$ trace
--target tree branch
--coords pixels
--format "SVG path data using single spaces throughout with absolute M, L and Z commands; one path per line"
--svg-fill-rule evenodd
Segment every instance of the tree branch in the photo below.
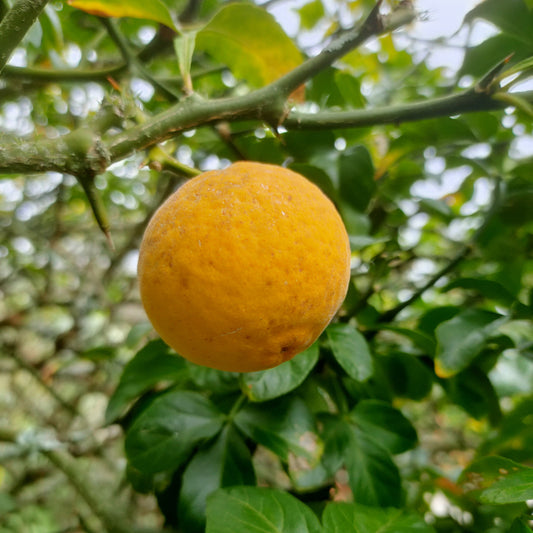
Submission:
M 13 52 L 46 5 L 49 0 L 18 0 L 6 14 L 0 24 L 0 74 Z
M 451 116 L 472 112 L 496 110 L 501 109 L 510 105 L 498 101 L 489 95 L 471 89 L 463 92 L 424 101 L 372 109 L 365 109 L 349 111 L 328 111 L 310 114 L 294 111 L 290 113 L 283 123 L 284 128 L 295 130 L 304 129 L 336 129 L 362 127 L 383 124 L 396 124 L 445 116 Z M 518 94 L 526 101 L 533 102 L 533 91 L 527 91 Z
M 387 33 L 413 21 L 416 17 L 416 13 L 413 9 L 399 8 L 386 17 L 380 14 L 380 7 L 383 0 L 379 0 L 361 26 L 345 32 L 327 46 L 316 56 L 309 59 L 288 73 L 265 88 L 286 98 L 301 85 L 345 55 L 352 50 L 356 48 L 372 37 Z

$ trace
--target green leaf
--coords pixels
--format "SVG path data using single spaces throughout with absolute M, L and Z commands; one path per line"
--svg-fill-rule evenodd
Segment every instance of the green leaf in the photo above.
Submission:
M 343 106 L 343 107 L 355 109 L 365 107 L 366 103 L 366 100 L 362 94 L 359 80 L 350 73 L 342 71 L 335 71 L 335 82 L 339 91 L 347 105 Z
M 321 428 L 321 434 L 324 444 L 324 450 L 321 461 L 331 477 L 344 465 L 347 450 L 349 450 L 352 442 L 352 426 L 345 420 L 335 415 L 327 413 L 321 413 L 318 418 Z
M 185 361 L 171 352 L 170 348 L 161 339 L 150 342 L 145 346 L 128 362 L 123 371 L 117 388 L 109 400 L 106 412 L 106 423 L 110 423 L 117 419 L 129 403 L 161 381 L 166 380 L 175 382 L 186 377 L 187 370 Z
M 464 489 L 483 503 L 494 504 L 501 504 L 520 503 L 533 498 L 533 469 L 506 458 L 497 456 L 488 456 L 475 461 L 463 471 L 458 481 Z
M 417 442 L 417 435 L 416 431 L 409 420 L 399 411 L 386 402 L 378 400 L 361 400 L 350 414 L 351 419 L 355 422 L 356 426 L 370 438 L 375 440 L 378 444 L 388 450 L 391 454 L 396 454 L 404 452 L 414 447 Z
M 160 0 L 68 0 L 69 5 L 91 14 L 104 17 L 130 17 L 151 20 L 162 24 L 178 32 L 178 30 L 166 5 Z M 179 9 L 180 5 L 175 7 Z M 184 2 L 179 3 L 184 5 Z
M 516 37 L 525 43 L 533 46 L 533 34 L 531 30 L 533 26 L 533 14 L 528 9 L 523 0 L 506 0 L 504 3 L 499 0 L 484 0 L 466 15 L 465 20 L 469 21 L 475 18 L 482 18 L 492 23 L 501 29 L 505 33 Z
M 306 378 L 317 363 L 319 354 L 318 345 L 315 343 L 309 348 L 292 359 L 274 368 L 263 371 L 242 374 L 241 380 L 242 390 L 251 400 L 260 402 L 270 400 L 283 395 L 291 391 L 300 385 Z
M 227 425 L 217 437 L 215 441 L 205 448 L 198 451 L 187 466 L 183 475 L 178 505 L 178 520 L 181 528 L 189 533 L 201 533 L 205 531 L 206 511 L 206 501 L 208 496 L 219 488 L 240 485 L 255 485 L 255 476 L 250 453 L 242 438 L 233 426 Z
M 532 533 L 532 531 L 530 527 L 529 527 L 524 519 L 516 518 L 513 522 L 512 526 L 508 533 Z
M 421 318 L 418 324 L 418 329 L 425 334 L 433 336 L 437 327 L 442 323 L 449 320 L 460 313 L 460 307 L 454 306 L 445 306 L 443 307 L 435 307 L 428 310 Z
M 223 371 L 198 365 L 192 363 L 188 363 L 189 374 L 192 381 L 199 389 L 210 391 L 212 393 L 221 393 L 232 392 L 240 390 L 239 378 L 242 373 Z
M 288 462 L 292 455 L 307 461 L 312 466 L 318 463 L 324 447 L 317 435 L 312 415 L 304 402 L 300 398 L 288 396 L 260 404 L 250 404 L 244 407 L 236 414 L 234 421 L 238 428 L 251 439 L 269 449 L 280 457 L 283 461 Z
M 391 458 L 387 450 L 366 434 L 352 426 L 350 435 L 351 441 L 346 451 L 346 466 L 349 476 L 349 483 L 356 501 L 365 505 L 385 507 L 392 506 L 399 507 L 402 501 L 401 478 L 397 467 Z
M 288 168 L 304 176 L 320 188 L 327 196 L 333 200 L 336 200 L 336 192 L 332 181 L 329 175 L 322 169 L 318 167 L 302 163 L 293 163 L 288 166 Z
M 325 14 L 323 5 L 321 0 L 314 0 L 307 3 L 297 10 L 300 17 L 300 24 L 302 28 L 308 30 L 313 28 L 317 23 Z
M 161 471 L 174 470 L 187 459 L 194 447 L 202 441 L 216 435 L 221 429 L 225 416 L 207 399 L 198 393 L 188 391 L 172 390 L 158 397 L 139 415 L 126 434 L 125 448 L 127 457 L 133 466 L 142 472 L 153 473 Z
M 502 504 L 519 503 L 533 499 L 533 468 L 525 470 L 514 472 L 504 475 L 502 479 L 496 482 L 490 487 L 486 489 L 480 494 L 479 499 L 482 503 L 493 504 Z
M 435 371 L 439 377 L 447 378 L 454 375 L 467 367 L 482 350 L 490 336 L 500 324 L 501 315 L 478 309 L 467 309 L 451 319 L 440 324 L 436 329 L 437 347 L 435 366 Z
M 397 396 L 417 400 L 421 400 L 429 394 L 432 388 L 433 382 L 433 372 L 415 356 L 411 354 L 397 352 L 378 359 L 392 391 Z
M 434 529 L 426 523 L 421 516 L 398 509 L 385 509 L 366 506 L 354 503 L 337 502 L 328 503 L 322 517 L 324 533 L 434 533 Z
M 184 87 L 187 93 L 189 93 L 193 91 L 190 69 L 195 48 L 196 32 L 188 31 L 173 40 L 174 46 L 178 62 L 180 73 L 184 82 Z
M 252 487 L 239 487 L 219 490 L 209 497 L 207 501 L 207 524 L 206 533 L 322 533 L 322 529 L 316 515 L 305 505 L 293 496 L 283 491 L 266 488 Z
M 203 50 L 219 62 L 228 67 L 237 78 L 245 80 L 254 87 L 261 87 L 277 79 L 294 68 L 302 62 L 302 55 L 291 39 L 287 36 L 271 14 L 261 8 L 246 3 L 235 3 L 223 7 L 204 28 L 198 32 L 196 41 L 197 49 Z
M 409 338 L 416 346 L 423 350 L 425 354 L 430 355 L 434 354 L 436 346 L 434 340 L 427 333 L 413 329 L 403 328 L 387 324 L 378 324 L 377 327 L 381 330 L 387 330 Z
M 476 278 L 460 278 L 453 281 L 443 288 L 443 292 L 447 292 L 453 289 L 460 288 L 475 291 L 480 293 L 485 297 L 502 303 L 508 305 L 512 305 L 516 300 L 514 296 L 502 285 L 499 282 L 486 279 Z
M 478 45 L 467 49 L 460 72 L 461 75 L 468 74 L 473 76 L 479 78 L 486 74 L 499 60 L 502 60 L 512 54 L 514 60 L 521 60 L 527 58 L 531 52 L 531 48 L 521 40 L 509 34 L 499 34 L 489 38 Z
M 369 348 L 365 338 L 352 326 L 348 324 L 336 323 L 330 325 L 326 330 L 333 354 L 337 361 L 350 377 L 357 381 L 364 381 L 373 375 L 373 363 Z
M 374 178 L 374 166 L 369 152 L 367 148 L 361 145 L 357 145 L 341 154 L 339 158 L 339 182 L 341 201 L 347 204 L 358 211 L 363 212 L 365 211 L 376 189 L 376 184 Z
M 480 369 L 475 367 L 471 367 L 453 376 L 443 384 L 451 400 L 459 405 L 474 418 L 479 419 L 488 416 L 490 423 L 494 425 L 500 421 L 501 417 L 501 413 L 498 397 L 491 382 L 484 372 Z
M 464 491 L 470 493 L 475 496 L 480 494 L 486 489 L 490 487 L 496 482 L 511 473 L 522 472 L 529 468 L 508 458 L 494 455 L 495 456 L 487 456 L 476 460 L 463 470 L 458 479 L 458 483 L 463 487 Z

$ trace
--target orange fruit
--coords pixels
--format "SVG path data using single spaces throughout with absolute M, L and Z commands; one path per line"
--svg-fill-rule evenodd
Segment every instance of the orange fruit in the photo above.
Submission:
M 342 221 L 333 204 L 318 187 L 299 174 L 278 166 L 252 162 L 237 162 L 223 170 L 205 172 L 185 183 L 156 211 L 146 230 L 141 244 L 138 266 L 141 299 L 150 321 L 163 340 L 179 354 L 194 363 L 222 370 L 244 372 L 268 369 L 288 360 L 311 345 L 334 317 L 346 294 L 350 275 L 350 251 L 348 237 Z

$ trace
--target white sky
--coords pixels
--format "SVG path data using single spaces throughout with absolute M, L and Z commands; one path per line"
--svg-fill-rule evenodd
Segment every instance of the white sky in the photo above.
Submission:
M 444 36 L 450 36 L 457 31 L 464 17 L 481 0 L 416 0 L 415 5 L 417 10 L 425 14 L 425 19 L 416 23 L 410 33 L 414 36 L 425 39 L 433 39 Z

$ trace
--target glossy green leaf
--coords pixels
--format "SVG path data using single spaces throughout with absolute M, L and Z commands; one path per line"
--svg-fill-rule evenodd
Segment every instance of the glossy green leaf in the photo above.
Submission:
M 328 503 L 322 517 L 324 533 L 409 533 L 431 533 L 435 530 L 425 522 L 422 516 L 399 509 L 385 509 L 366 506 L 355 503 L 336 502 Z
M 305 403 L 300 398 L 288 396 L 260 404 L 249 404 L 244 407 L 236 414 L 234 421 L 238 428 L 251 439 L 269 449 L 276 454 L 284 461 L 289 461 L 290 456 L 293 455 L 306 461 L 311 465 L 317 464 L 323 451 L 323 446 L 317 434 L 312 416 Z
M 330 325 L 326 330 L 327 336 L 329 340 L 334 357 L 347 374 L 357 381 L 364 381 L 373 375 L 373 363 L 369 348 L 365 338 L 352 326 L 348 324 L 336 323 Z
M 356 501 L 364 505 L 385 507 L 394 506 L 400 506 L 402 502 L 401 478 L 398 469 L 385 448 L 381 446 L 372 437 L 352 426 L 350 435 L 351 439 L 350 445 L 345 451 L 345 464 L 349 477 L 349 483 Z
M 117 387 L 109 401 L 106 412 L 106 422 L 110 423 L 118 418 L 129 403 L 161 381 L 175 382 L 185 378 L 187 374 L 187 370 L 185 361 L 171 352 L 170 348 L 161 339 L 150 342 L 139 351 L 128 363 L 124 369 Z
M 396 454 L 404 452 L 414 447 L 417 442 L 417 435 L 416 431 L 409 420 L 398 410 L 387 403 L 379 400 L 362 400 L 356 406 L 349 415 L 359 429 L 366 434 L 369 438 L 373 439 L 391 453 Z
M 306 378 L 317 363 L 319 354 L 318 345 L 315 343 L 309 348 L 288 361 L 271 369 L 243 374 L 241 378 L 241 384 L 243 392 L 253 401 L 265 401 L 273 399 L 283 395 L 291 391 L 300 385 Z
M 444 322 L 436 328 L 437 348 L 435 366 L 437 375 L 441 377 L 450 377 L 467 367 L 482 350 L 490 336 L 500 323 L 498 314 L 478 309 L 467 309 L 451 319 Z
M 171 15 L 166 5 L 160 0 L 68 0 L 69 5 L 91 14 L 104 17 L 130 17 L 150 20 L 161 23 L 170 28 L 178 31 Z
M 374 166 L 369 152 L 367 148 L 361 145 L 357 145 L 341 154 L 339 158 L 339 179 L 340 193 L 342 201 L 358 211 L 365 211 L 376 189 L 376 184 L 374 180 Z
M 195 446 L 204 440 L 216 435 L 222 427 L 224 416 L 208 399 L 198 393 L 188 391 L 172 390 L 156 398 L 137 418 L 126 434 L 125 448 L 128 459 L 134 467 L 143 472 L 150 473 L 175 469 L 186 460 Z
M 228 4 L 220 10 L 207 25 L 198 32 L 196 40 L 197 49 L 205 51 L 223 65 L 227 66 L 237 78 L 245 80 L 254 87 L 259 87 L 267 84 L 277 79 L 301 63 L 302 57 L 300 52 L 294 43 L 285 33 L 273 17 L 265 10 L 250 4 L 240 3 Z
M 205 531 L 206 511 L 206 501 L 208 496 L 219 488 L 240 485 L 255 485 L 255 476 L 250 453 L 242 438 L 233 426 L 227 425 L 211 444 L 197 452 L 185 469 L 182 479 L 182 485 L 179 496 L 178 509 L 178 519 L 180 526 L 189 533 L 201 533 Z
M 504 475 L 501 479 L 488 488 L 482 491 L 479 498 L 482 503 L 495 504 L 501 504 L 520 503 L 533 499 L 533 468 L 515 472 Z
M 283 491 L 266 488 L 252 487 L 235 487 L 237 488 L 221 489 L 210 496 L 207 501 L 207 522 L 206 533 L 322 533 L 322 529 L 317 517 L 310 508 L 291 495 Z

